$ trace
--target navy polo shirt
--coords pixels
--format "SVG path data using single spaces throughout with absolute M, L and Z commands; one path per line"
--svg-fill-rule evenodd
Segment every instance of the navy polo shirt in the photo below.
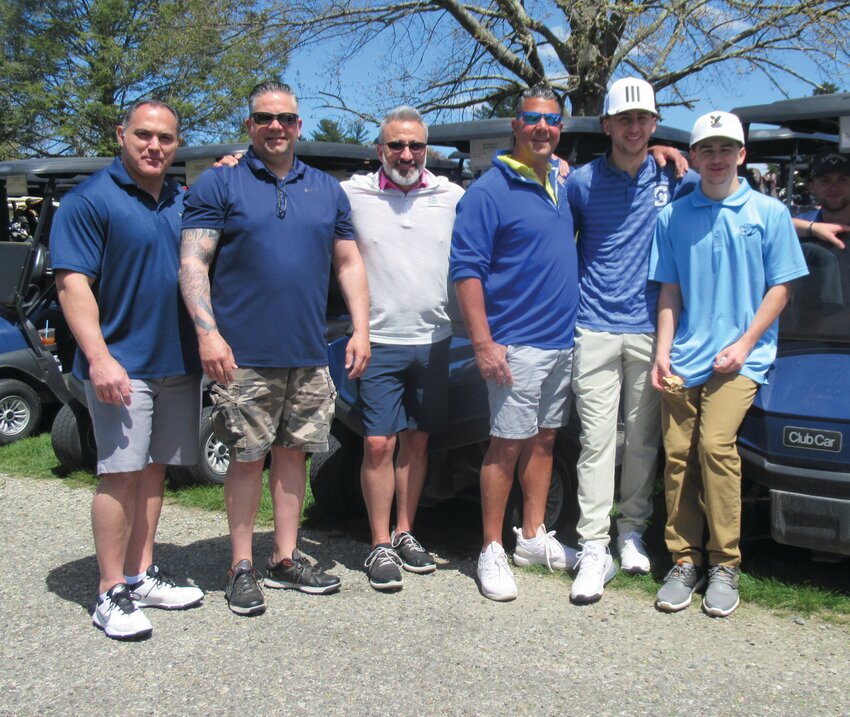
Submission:
M 202 228 L 218 230 L 221 236 L 211 274 L 211 302 L 219 332 L 232 348 L 237 365 L 248 367 L 303 367 L 327 365 L 327 348 L 325 337 L 327 294 L 335 239 L 354 239 L 349 201 L 336 179 L 295 159 L 290 172 L 282 180 L 268 170 L 251 148 L 235 168 L 216 168 L 203 173 L 186 195 L 182 229 Z
M 78 272 L 95 279 L 92 289 L 99 308 L 101 331 L 112 356 L 121 364 L 131 378 L 142 379 L 200 373 L 196 336 L 178 288 L 180 217 L 183 210 L 183 191 L 176 182 L 167 177 L 158 202 L 137 185 L 127 172 L 119 157 L 110 166 L 94 174 L 64 197 L 53 222 L 50 237 L 50 247 L 53 269 Z M 78 349 L 73 372 L 79 378 L 88 378 L 88 362 Z

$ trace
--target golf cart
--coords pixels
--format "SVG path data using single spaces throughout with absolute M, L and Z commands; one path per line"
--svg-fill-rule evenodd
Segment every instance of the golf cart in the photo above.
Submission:
M 802 242 L 810 274 L 793 285 L 791 301 L 781 317 L 777 358 L 740 429 L 738 444 L 744 467 L 747 497 L 769 500 L 771 537 L 779 543 L 811 549 L 819 554 L 850 555 L 850 370 L 850 252 L 816 241 Z M 829 148 L 850 151 L 850 92 L 733 109 L 747 128 L 754 123 L 779 125 L 785 137 L 784 154 L 776 141 L 771 155 L 758 156 L 758 141 L 748 147 L 750 161 L 778 162 L 787 178 L 786 201 L 791 202 L 796 175 L 807 167 L 802 152 Z M 778 131 L 750 129 L 751 138 L 760 133 Z
M 457 496 L 479 500 L 479 469 L 489 444 L 489 410 L 486 386 L 475 363 L 474 351 L 461 320 L 453 289 L 450 285 L 449 315 L 453 318 L 453 335 L 450 347 L 448 424 L 446 430 L 430 437 L 428 470 L 420 505 L 430 506 Z M 363 430 L 356 383 L 347 378 L 344 368 L 344 354 L 346 342 L 344 317 L 340 317 L 341 325 L 329 333 L 329 358 L 331 374 L 338 390 L 335 419 L 331 429 L 330 448 L 327 453 L 314 455 L 310 467 L 311 487 L 316 504 L 325 511 L 344 515 L 363 508 L 359 475 L 363 452 Z M 559 431 L 555 444 L 552 480 L 545 515 L 546 529 L 559 531 L 562 541 L 575 543 L 578 517 L 576 466 L 579 450 L 579 421 L 573 411 L 570 424 Z M 458 151 L 453 157 L 469 157 L 472 172 L 488 167 L 494 150 L 511 147 L 511 119 L 486 120 L 433 126 L 429 128 L 429 143 L 434 146 L 453 147 Z M 565 117 L 558 153 L 573 165 L 584 163 L 605 152 L 610 143 L 597 118 Z M 515 537 L 510 527 L 521 524 L 522 499 L 519 482 L 515 481 L 506 512 L 503 532 L 507 544 Z M 660 126 L 655 138 L 684 150 L 688 145 L 689 133 Z

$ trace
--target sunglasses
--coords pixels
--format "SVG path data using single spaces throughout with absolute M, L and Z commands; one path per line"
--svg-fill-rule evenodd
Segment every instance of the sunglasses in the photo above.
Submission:
M 393 152 L 399 152 L 403 151 L 405 147 L 409 148 L 412 153 L 418 153 L 424 151 L 427 145 L 425 142 L 413 141 L 408 142 L 396 140 L 382 143 Z
M 543 119 L 545 119 L 546 124 L 551 127 L 556 127 L 562 125 L 563 119 L 561 115 L 557 113 L 523 112 L 517 113 L 517 119 L 521 120 L 526 125 L 531 126 L 536 125 Z
M 270 125 L 275 119 L 283 126 L 293 126 L 297 124 L 299 116 L 294 113 L 281 113 L 259 112 L 255 112 L 251 114 L 251 118 L 255 124 L 262 126 Z

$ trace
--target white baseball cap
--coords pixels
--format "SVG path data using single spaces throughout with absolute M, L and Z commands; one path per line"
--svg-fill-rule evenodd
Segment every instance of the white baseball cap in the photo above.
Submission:
M 690 147 L 708 138 L 723 138 L 730 139 L 742 145 L 745 144 L 743 127 L 738 117 L 731 113 L 720 111 L 712 111 L 698 118 L 693 127 L 690 138 Z
M 654 91 L 651 85 L 645 80 L 630 77 L 617 80 L 611 86 L 604 100 L 603 118 L 632 110 L 649 112 L 657 117 L 659 113 L 656 108 Z

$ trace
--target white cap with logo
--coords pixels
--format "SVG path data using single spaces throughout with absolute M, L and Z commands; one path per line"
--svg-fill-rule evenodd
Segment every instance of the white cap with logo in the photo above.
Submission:
M 624 78 L 616 81 L 612 84 L 605 98 L 604 104 L 603 117 L 607 117 L 629 111 L 646 111 L 658 117 L 658 112 L 656 108 L 654 91 L 652 87 L 647 81 L 636 78 Z
M 693 127 L 690 138 L 690 147 L 708 138 L 721 138 L 730 139 L 742 145 L 745 144 L 743 127 L 738 117 L 731 113 L 720 111 L 712 111 L 698 118 Z

